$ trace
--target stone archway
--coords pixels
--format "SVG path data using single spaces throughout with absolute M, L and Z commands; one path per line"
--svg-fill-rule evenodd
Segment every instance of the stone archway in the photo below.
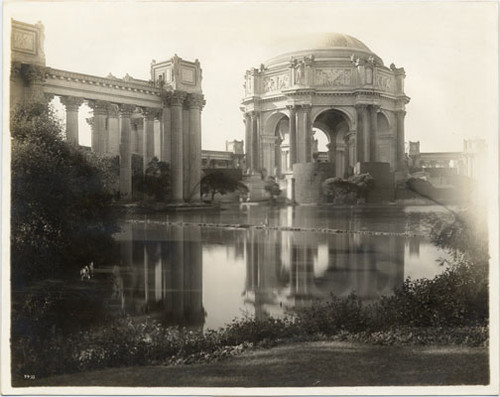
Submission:
M 282 112 L 277 112 L 270 115 L 264 122 L 263 133 L 261 137 L 261 151 L 262 155 L 261 164 L 261 171 L 267 175 L 276 176 L 281 176 L 285 172 L 290 171 L 289 148 L 289 138 L 288 134 L 289 128 L 289 116 Z
M 349 141 L 349 134 L 352 128 L 350 120 L 346 114 L 338 109 L 332 108 L 320 112 L 313 121 L 313 128 L 317 128 L 327 135 L 328 141 L 326 157 L 329 163 L 334 164 L 334 170 L 335 176 L 343 177 L 356 162 L 354 149 Z M 317 157 L 321 156 L 320 152 Z

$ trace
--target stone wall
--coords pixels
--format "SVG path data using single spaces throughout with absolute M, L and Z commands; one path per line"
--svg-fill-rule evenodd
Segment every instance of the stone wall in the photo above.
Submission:
M 324 202 L 324 197 L 322 191 L 322 182 L 326 179 L 334 176 L 334 165 L 329 163 L 297 163 L 293 165 L 293 169 L 295 182 L 295 201 L 299 204 L 311 204 Z

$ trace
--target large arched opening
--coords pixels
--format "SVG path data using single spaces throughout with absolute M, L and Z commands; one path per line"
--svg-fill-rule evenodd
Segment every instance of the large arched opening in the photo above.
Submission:
M 350 121 L 346 114 L 336 109 L 328 109 L 318 114 L 314 120 L 313 125 L 313 156 L 316 162 L 328 162 L 334 164 L 335 174 L 337 176 L 343 177 L 349 172 L 349 157 L 347 153 L 348 149 L 346 143 L 346 139 L 350 129 Z

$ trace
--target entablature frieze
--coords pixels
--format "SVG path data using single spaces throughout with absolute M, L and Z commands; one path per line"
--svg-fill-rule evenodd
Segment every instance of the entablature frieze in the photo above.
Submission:
M 149 82 L 130 78 L 126 80 L 115 78 L 106 78 L 68 71 L 47 67 L 45 71 L 45 79 L 57 79 L 71 81 L 98 87 L 105 87 L 137 92 L 154 95 L 159 95 L 160 90 L 152 86 Z

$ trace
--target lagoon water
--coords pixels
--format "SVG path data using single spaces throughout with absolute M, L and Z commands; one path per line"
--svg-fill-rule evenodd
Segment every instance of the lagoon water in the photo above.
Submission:
M 252 316 L 259 318 L 282 315 L 299 307 L 310 305 L 315 299 L 327 299 L 330 295 L 345 296 L 354 291 L 368 304 L 383 295 L 388 295 L 407 278 L 433 277 L 445 269 L 437 263 L 440 258 L 446 258 L 448 254 L 429 243 L 424 218 L 429 211 L 443 211 L 438 207 L 364 206 L 354 207 L 316 207 L 308 206 L 275 208 L 264 205 L 235 205 L 218 210 L 130 216 L 122 223 L 122 231 L 116 237 L 120 245 L 120 257 L 113 269 L 113 300 L 125 312 L 134 316 L 151 316 L 167 324 L 175 324 L 207 329 L 220 327 L 237 317 Z

